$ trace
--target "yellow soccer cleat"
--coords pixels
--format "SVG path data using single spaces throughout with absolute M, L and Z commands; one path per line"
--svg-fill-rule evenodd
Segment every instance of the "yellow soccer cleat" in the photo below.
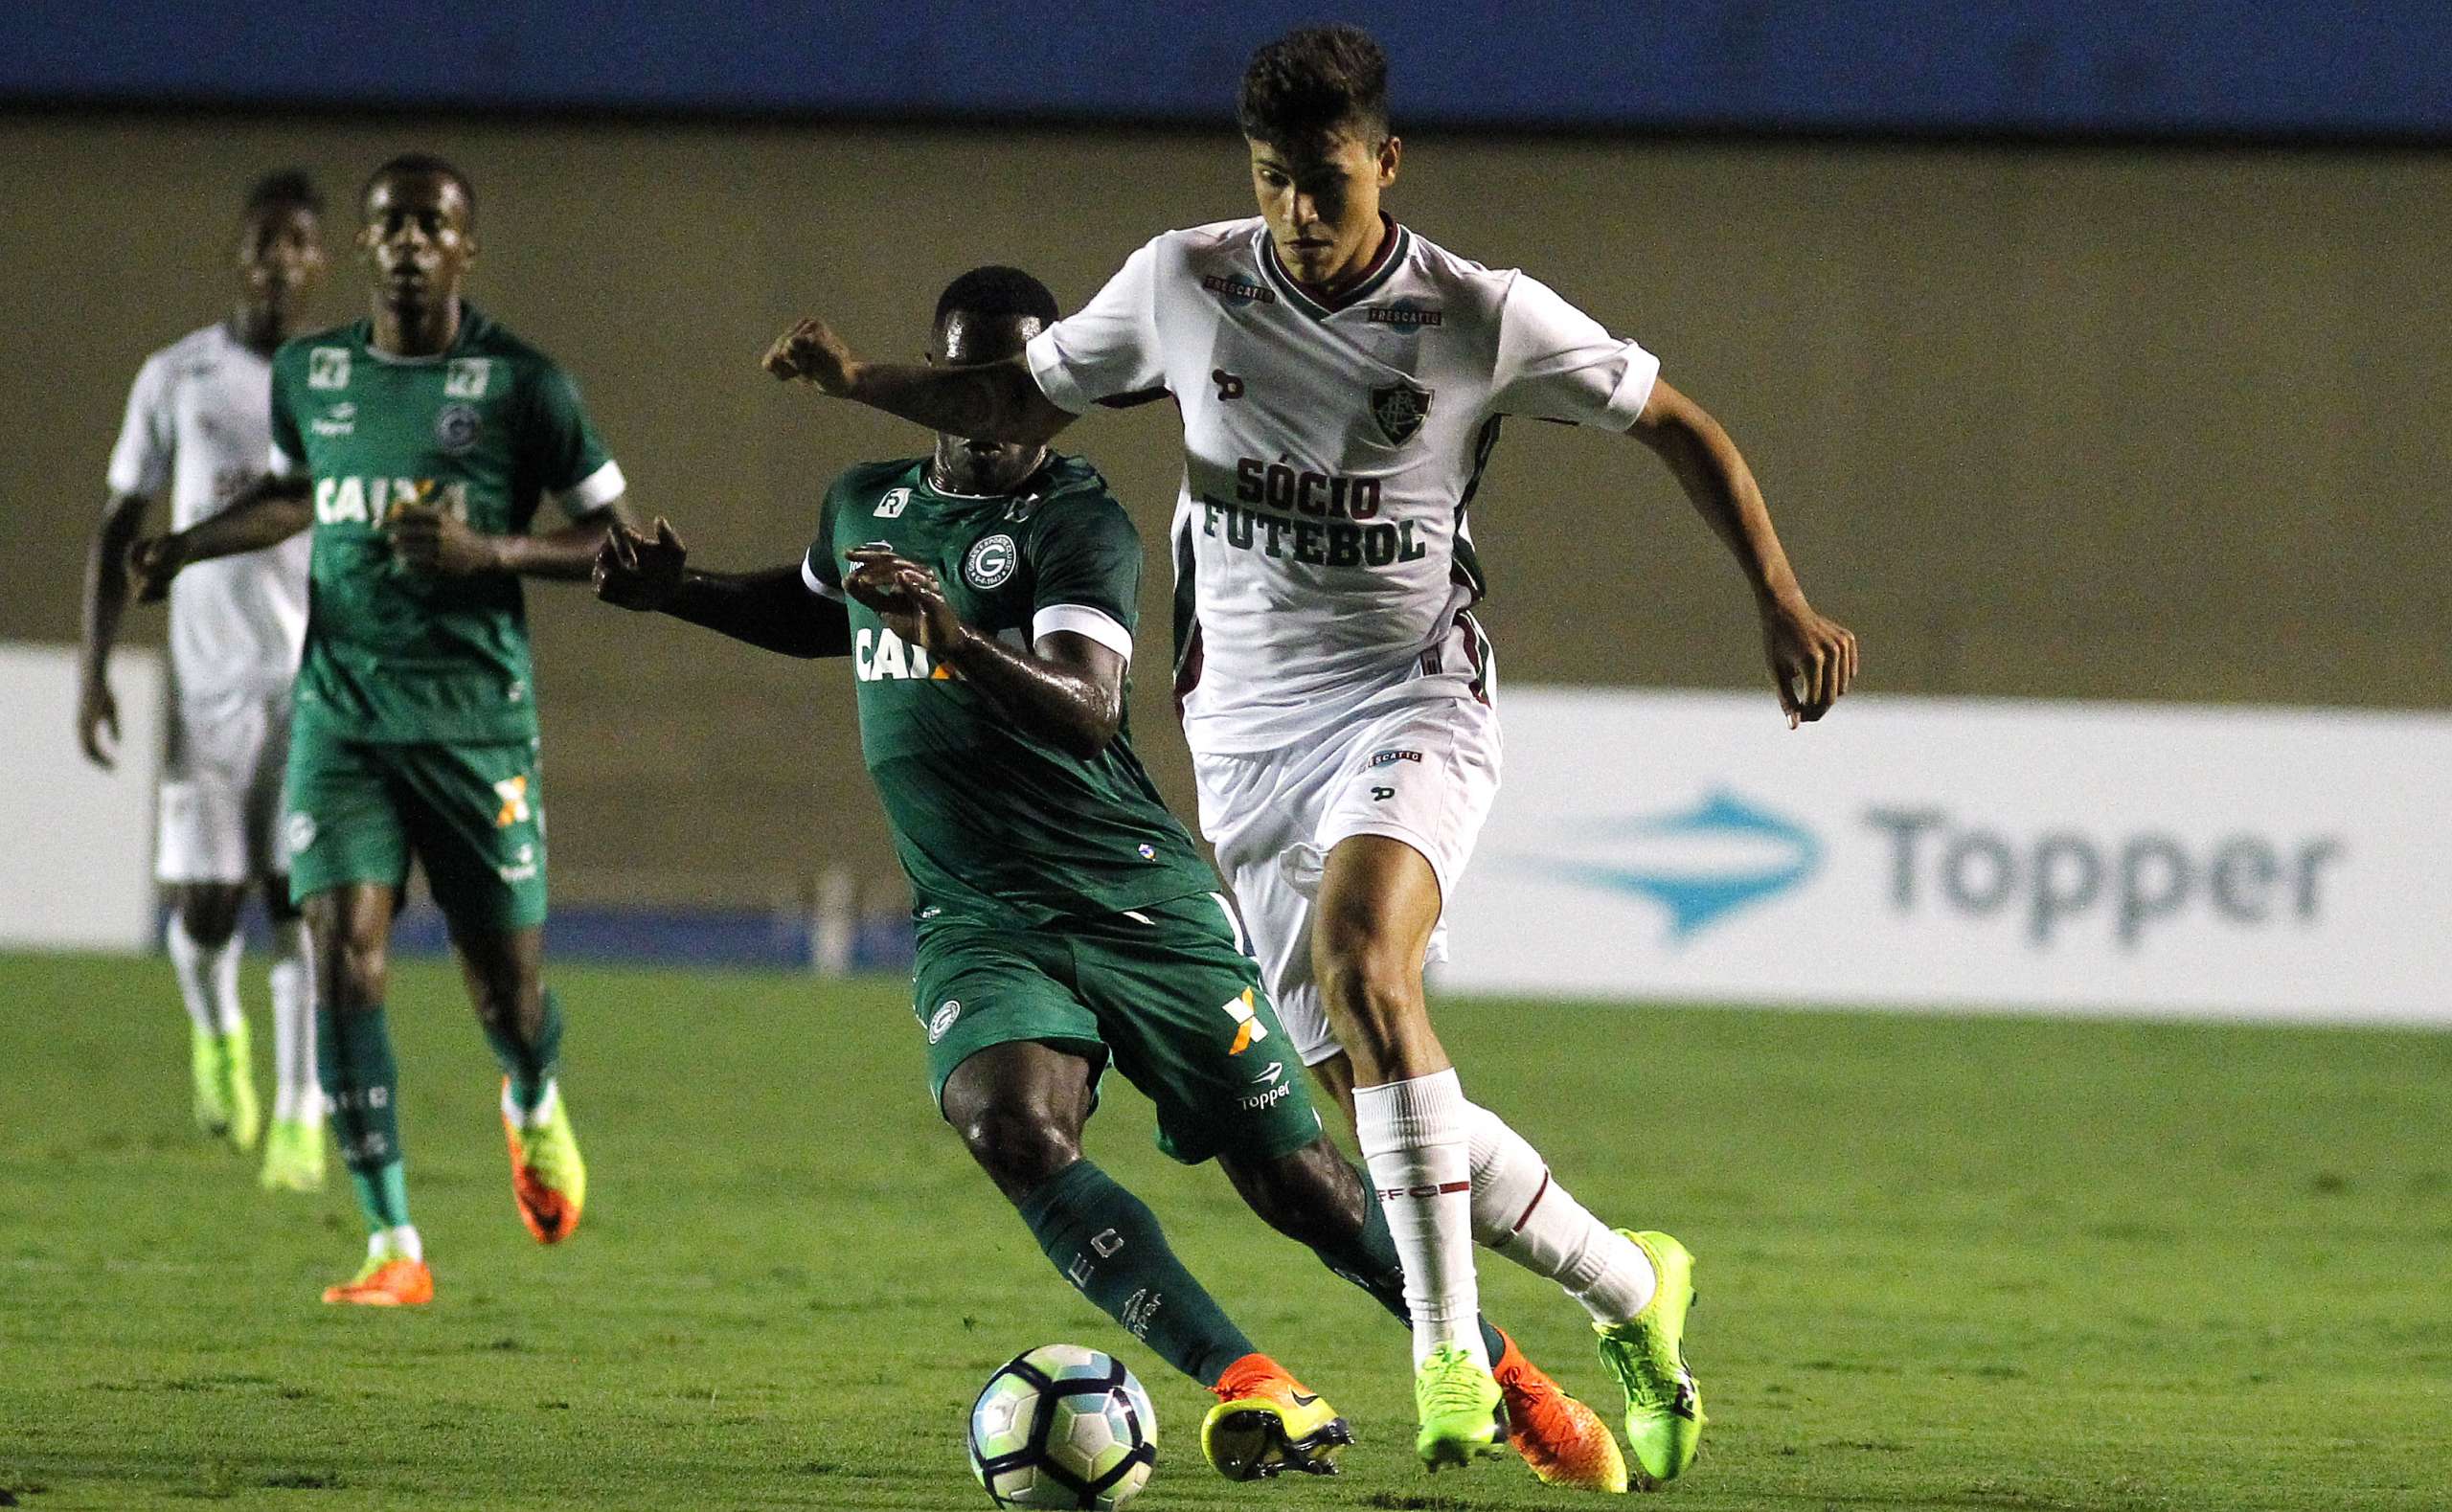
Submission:
M 578 1227 L 584 1205 L 587 1177 L 567 1113 L 566 1102 L 557 1086 L 548 1093 L 549 1110 L 542 1124 L 522 1121 L 511 1104 L 507 1077 L 503 1084 L 503 1117 L 511 1169 L 514 1201 L 524 1225 L 539 1243 L 556 1244 L 567 1238 Z
M 1418 1456 L 1429 1471 L 1468 1465 L 1472 1460 L 1505 1453 L 1508 1428 L 1502 1391 L 1491 1371 L 1461 1347 L 1446 1345 L 1436 1348 L 1417 1366 L 1416 1389 L 1419 1428 L 1416 1444 Z
M 1654 1298 L 1634 1319 L 1618 1325 L 1596 1324 L 1602 1362 L 1625 1390 L 1627 1444 L 1636 1463 L 1636 1485 L 1648 1491 L 1677 1478 L 1692 1463 L 1706 1421 L 1697 1386 L 1683 1354 L 1683 1326 L 1695 1296 L 1692 1283 L 1693 1256 L 1674 1238 L 1662 1232 L 1620 1230 L 1651 1260 L 1657 1280 Z
M 319 1120 L 275 1119 L 268 1126 L 260 1184 L 268 1190 L 308 1193 L 321 1190 L 325 1181 L 326 1156 L 324 1124 Z
M 1350 1425 L 1328 1403 L 1309 1391 L 1269 1357 L 1255 1352 L 1231 1365 L 1212 1389 L 1219 1399 L 1202 1424 L 1202 1452 L 1221 1476 L 1235 1482 L 1272 1478 L 1290 1470 L 1312 1475 L 1336 1475 L 1335 1454 L 1354 1441 Z

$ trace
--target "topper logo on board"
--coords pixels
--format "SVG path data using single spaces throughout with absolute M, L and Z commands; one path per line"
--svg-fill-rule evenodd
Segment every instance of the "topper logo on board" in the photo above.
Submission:
M 1803 884 L 1822 866 L 1822 841 L 1803 825 L 1722 790 L 1711 791 L 1690 808 L 1669 814 L 1578 825 L 1576 846 L 1604 849 L 1605 855 L 1589 859 L 1551 856 L 1544 869 L 1592 886 L 1642 895 L 1669 911 L 1669 940 L 1679 943 L 1731 914 Z

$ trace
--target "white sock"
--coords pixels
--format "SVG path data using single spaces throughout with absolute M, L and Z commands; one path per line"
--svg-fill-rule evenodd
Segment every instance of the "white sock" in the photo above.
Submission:
M 394 1256 L 422 1261 L 422 1249 L 420 1236 L 414 1225 L 404 1225 L 373 1231 L 369 1238 L 369 1252 L 371 1259 Z
M 274 1119 L 320 1123 L 324 1116 L 323 1099 L 318 1078 L 311 973 L 306 952 L 305 931 L 297 921 L 274 925 L 269 984 L 274 1030 L 277 1085 Z
M 508 1081 L 503 1084 L 500 1100 L 504 1117 L 516 1127 L 543 1128 L 551 1122 L 557 1098 L 558 1087 L 557 1078 L 549 1077 L 545 1082 L 534 1108 L 524 1113 L 513 1102 Z
M 1627 1321 L 1648 1304 L 1657 1286 L 1654 1271 L 1643 1250 L 1605 1225 L 1555 1183 L 1536 1150 L 1491 1111 L 1467 1103 L 1460 1116 L 1469 1138 L 1473 1230 L 1476 1240 L 1531 1272 L 1558 1283 L 1601 1324 Z
M 238 985 L 238 975 L 242 940 L 236 930 L 219 949 L 209 949 L 193 939 L 175 912 L 165 933 L 166 945 L 185 1005 L 193 1023 L 209 1034 L 225 1034 L 239 1028 L 242 1019 Z
M 1472 1251 L 1471 1174 L 1465 1102 L 1453 1069 L 1436 1074 L 1354 1090 L 1356 1130 L 1375 1196 L 1382 1204 L 1404 1273 L 1404 1295 L 1413 1322 L 1415 1365 L 1441 1346 L 1461 1347 L 1487 1368 L 1488 1362 L 1478 1325 L 1478 1300 Z

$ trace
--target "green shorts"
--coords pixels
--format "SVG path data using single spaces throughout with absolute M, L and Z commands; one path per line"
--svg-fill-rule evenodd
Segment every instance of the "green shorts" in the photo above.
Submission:
M 1189 1164 L 1227 1153 L 1267 1161 L 1319 1139 L 1321 1126 L 1296 1056 L 1219 898 L 1197 894 L 1129 912 L 1021 930 L 950 919 L 922 923 L 917 941 L 914 1010 L 927 1037 L 931 1092 L 941 1106 L 945 1083 L 960 1063 L 988 1047 L 1014 1042 L 1045 1042 L 1085 1055 L 1102 1074 L 1108 1060 L 1156 1106 L 1159 1149 Z
M 536 740 L 461 744 L 364 742 L 348 739 L 301 720 L 293 732 L 287 769 L 288 807 L 284 837 L 293 900 L 358 882 L 404 886 L 413 855 L 423 870 L 438 907 L 454 923 L 505 931 L 542 924 L 547 912 L 545 834 Z

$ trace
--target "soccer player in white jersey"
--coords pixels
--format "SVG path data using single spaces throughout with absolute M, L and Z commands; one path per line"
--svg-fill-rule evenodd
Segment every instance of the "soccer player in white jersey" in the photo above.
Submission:
M 1562 1285 L 1592 1315 L 1604 1361 L 1627 1391 L 1627 1431 L 1641 1483 L 1671 1480 L 1691 1464 L 1704 1417 L 1681 1344 L 1694 1262 L 1668 1234 L 1609 1229 L 1567 1194 L 1526 1140 L 1466 1097 L 1425 1011 L 1421 973 L 1493 794 L 1501 762 L 1488 643 L 1468 613 L 1484 586 L 1465 516 L 1504 416 L 1531 417 L 1624 432 L 1658 455 L 1740 565 L 1760 612 L 1772 682 L 1791 725 L 1822 716 L 1856 675 L 1854 637 L 1809 607 L 1784 556 L 1750 469 L 1718 423 L 1658 376 L 1659 362 L 1523 272 L 1488 269 L 1439 247 L 1380 213 L 1402 151 L 1387 122 L 1385 56 L 1358 29 L 1301 30 L 1260 49 L 1246 71 L 1238 109 L 1260 216 L 1158 236 L 1086 305 L 1034 338 L 1021 361 L 960 369 L 864 363 L 817 320 L 788 330 L 767 356 L 770 371 L 941 429 L 1010 441 L 1045 440 L 1098 401 L 1166 390 L 1182 410 L 1187 468 L 1175 520 L 1181 693 L 1206 831 L 1237 893 L 1284 1022 L 1323 1081 L 1346 1098 L 1404 1264 L 1415 1339 L 1418 1453 L 1434 1469 L 1493 1452 L 1501 1390 L 1473 1329 L 1475 1239 Z
M 255 1147 L 261 1122 L 238 986 L 239 916 L 249 887 L 260 887 L 274 928 L 270 982 L 275 1035 L 276 1102 L 261 1177 L 267 1188 L 317 1190 L 324 1177 L 323 1103 L 316 1073 L 310 982 L 279 840 L 291 695 L 306 618 L 307 541 L 301 538 L 213 563 L 182 577 L 170 598 L 169 639 L 174 690 L 167 768 L 160 790 L 156 873 L 171 904 L 166 944 L 192 1025 L 193 1108 L 200 1128 L 244 1151 Z M 269 446 L 270 356 L 299 327 L 304 303 L 324 270 L 320 195 L 303 172 L 269 174 L 246 197 L 235 248 L 238 296 L 231 314 L 151 354 L 139 371 L 107 471 L 109 500 L 93 540 L 85 576 L 79 740 L 89 760 L 109 769 L 120 730 L 106 665 L 128 598 L 124 560 L 152 504 L 168 501 L 172 529 L 185 529 L 217 512 L 261 471 Z

